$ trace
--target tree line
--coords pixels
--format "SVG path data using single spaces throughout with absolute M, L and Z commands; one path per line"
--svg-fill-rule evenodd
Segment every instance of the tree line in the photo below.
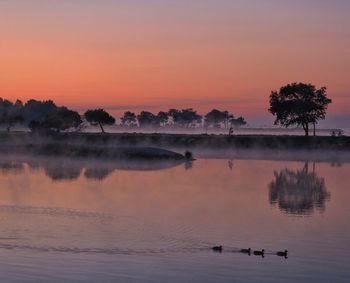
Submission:
M 68 108 L 63 106 L 59 107 L 52 100 L 42 101 L 31 99 L 24 104 L 19 100 L 13 103 L 8 100 L 0 98 L 0 124 L 5 125 L 8 132 L 16 124 L 22 123 L 26 125 L 33 131 L 47 131 L 52 130 L 58 132 L 73 129 L 78 131 L 82 129 L 86 122 L 92 125 L 99 126 L 102 132 L 105 132 L 104 125 L 115 125 L 116 119 L 103 109 L 91 109 L 86 111 L 82 116 L 77 112 Z M 302 127 L 307 137 L 309 134 L 310 124 L 313 126 L 315 136 L 316 131 L 316 125 L 319 120 L 325 119 L 327 107 L 333 101 L 327 97 L 326 87 L 322 87 L 318 89 L 313 84 L 299 83 L 293 83 L 281 87 L 279 91 L 272 91 L 269 98 L 269 112 L 276 117 L 274 124 L 288 127 L 294 125 Z M 158 128 L 162 127 L 185 128 L 191 128 L 202 127 L 206 129 L 213 128 L 217 129 L 222 128 L 230 128 L 229 133 L 232 133 L 233 127 L 239 127 L 247 124 L 243 117 L 236 117 L 227 111 L 222 111 L 214 109 L 203 116 L 199 115 L 193 108 L 181 109 L 171 109 L 167 112 L 161 111 L 156 114 L 148 111 L 142 111 L 137 115 L 130 111 L 126 111 L 121 118 L 120 126 L 127 128 Z
M 31 131 L 52 131 L 59 132 L 68 130 L 81 131 L 87 123 L 94 126 L 98 126 L 104 134 L 106 125 L 112 125 L 116 124 L 116 119 L 104 109 L 89 109 L 82 115 L 75 111 L 63 106 L 57 106 L 52 100 L 42 101 L 31 99 L 24 103 L 18 99 L 14 103 L 8 100 L 0 98 L 0 124 L 6 127 L 8 132 L 17 124 L 28 126 Z M 134 112 L 126 111 L 120 119 L 120 126 L 124 128 L 148 128 L 155 129 L 167 127 L 176 128 L 194 128 L 203 127 L 206 129 L 213 128 L 217 129 L 224 128 L 240 127 L 248 124 L 243 117 L 235 117 L 227 111 L 222 111 L 214 109 L 203 116 L 199 114 L 193 108 L 181 109 L 171 109 L 167 112 L 161 111 L 156 114 L 148 111 L 141 111 L 137 116 Z

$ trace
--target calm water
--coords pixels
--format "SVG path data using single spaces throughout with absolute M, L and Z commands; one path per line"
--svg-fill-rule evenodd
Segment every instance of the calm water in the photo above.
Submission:
M 0 164 L 0 282 L 219 282 L 349 282 L 350 278 L 350 186 L 350 164 L 253 160 L 200 159 L 191 164 L 175 164 L 153 166 L 146 171 L 138 166 L 65 160 L 14 160 L 2 158 Z M 265 258 L 240 254 L 237 250 L 248 247 L 267 250 Z M 224 247 L 224 253 L 213 253 L 209 247 L 221 243 Z M 289 249 L 289 259 L 277 257 L 274 252 Z

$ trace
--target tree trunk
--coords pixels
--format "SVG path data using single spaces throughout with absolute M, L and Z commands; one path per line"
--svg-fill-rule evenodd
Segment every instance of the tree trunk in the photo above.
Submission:
M 102 133 L 105 133 L 104 129 L 101 123 L 99 123 L 99 125 L 101 129 Z
M 313 122 L 313 136 L 316 136 L 316 129 L 315 124 L 317 123 Z
M 304 128 L 305 132 L 305 136 L 307 136 L 308 138 L 309 134 L 309 125 L 310 124 L 306 123 Z

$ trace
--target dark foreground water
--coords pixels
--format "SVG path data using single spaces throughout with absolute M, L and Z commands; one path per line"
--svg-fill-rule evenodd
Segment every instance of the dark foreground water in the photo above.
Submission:
M 0 172 L 0 282 L 350 282 L 350 164 L 246 160 L 198 160 L 191 164 L 172 164 L 175 166 L 154 166 L 148 171 L 139 171 L 145 167 L 65 160 L 14 160 L 2 158 Z M 265 258 L 238 253 L 239 248 L 266 249 Z M 225 247 L 222 253 L 211 252 L 210 247 L 220 243 Z M 289 249 L 288 259 L 275 256 L 276 251 Z

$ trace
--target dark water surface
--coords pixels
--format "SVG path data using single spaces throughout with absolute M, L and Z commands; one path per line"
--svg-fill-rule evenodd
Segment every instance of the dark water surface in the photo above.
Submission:
M 0 168 L 0 282 L 350 282 L 350 164 L 253 160 L 200 159 L 191 164 L 177 164 L 151 167 L 148 171 L 132 166 L 116 166 L 112 164 L 66 160 L 21 160 L 1 159 Z M 239 248 L 266 249 L 265 258 L 238 253 Z M 211 252 L 210 247 L 220 243 L 225 247 L 222 253 Z M 289 249 L 288 259 L 276 256 L 276 251 Z

